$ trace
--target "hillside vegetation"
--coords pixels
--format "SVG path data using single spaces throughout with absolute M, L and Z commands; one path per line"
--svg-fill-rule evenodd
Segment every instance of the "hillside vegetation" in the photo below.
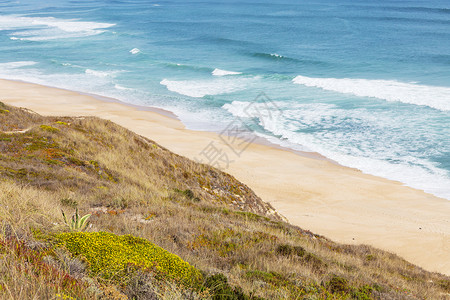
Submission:
M 0 298 L 5 299 L 446 299 L 450 294 L 450 280 L 446 276 L 425 271 L 392 254 L 363 245 L 357 246 L 343 245 L 289 224 L 251 190 L 231 176 L 209 166 L 197 163 L 173 153 L 150 140 L 108 121 L 95 118 L 44 117 L 24 109 L 7 106 L 0 102 Z M 61 211 L 70 219 L 76 210 L 82 215 L 91 214 L 88 225 L 84 231 L 69 228 L 65 223 Z

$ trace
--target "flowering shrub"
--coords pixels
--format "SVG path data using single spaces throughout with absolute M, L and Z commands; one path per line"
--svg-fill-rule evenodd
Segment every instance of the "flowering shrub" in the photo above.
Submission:
M 58 234 L 56 237 L 60 245 L 66 247 L 68 251 L 74 255 L 78 255 L 83 257 L 89 265 L 91 272 L 106 279 L 118 279 L 127 274 L 130 265 L 152 270 L 156 273 L 182 282 L 186 284 L 194 284 L 201 281 L 201 272 L 177 256 L 152 243 L 147 240 L 129 235 L 125 235 L 119 236 L 111 233 L 103 232 L 71 232 Z
M 42 130 L 55 133 L 55 132 L 59 132 L 60 130 L 57 128 L 47 125 L 40 125 L 40 127 Z

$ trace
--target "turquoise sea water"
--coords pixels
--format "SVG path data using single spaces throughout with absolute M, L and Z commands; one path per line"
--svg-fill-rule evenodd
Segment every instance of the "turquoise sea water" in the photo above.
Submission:
M 70 0 L 46 1 L 22 0 L 18 1 L 0 0 L 0 78 L 22 80 L 117 98 L 129 103 L 159 107 L 174 111 L 187 126 L 193 129 L 219 130 L 237 117 L 245 121 L 255 133 L 279 144 L 296 149 L 318 152 L 344 165 L 358 168 L 364 172 L 399 181 L 450 200 L 450 2 L 446 1 L 334 1 L 330 0 L 304 1 L 283 0 L 201 1 L 178 0 L 166 1 Z M 266 104 L 254 99 L 262 92 L 266 93 L 280 111 L 276 119 L 257 112 Z M 244 110 L 251 103 L 252 110 Z

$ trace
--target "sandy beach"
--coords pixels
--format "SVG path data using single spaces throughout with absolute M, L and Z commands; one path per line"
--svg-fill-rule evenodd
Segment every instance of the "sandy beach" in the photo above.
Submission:
M 293 224 L 325 236 L 339 242 L 353 244 L 368 244 L 397 254 L 409 261 L 426 269 L 450 275 L 450 201 L 405 186 L 400 183 L 365 174 L 357 170 L 338 165 L 325 159 L 320 159 L 259 143 L 252 143 L 238 156 L 227 146 L 217 133 L 187 130 L 183 124 L 168 113 L 125 104 L 118 101 L 105 101 L 85 94 L 28 83 L 0 80 L 0 101 L 11 105 L 28 108 L 42 115 L 61 116 L 96 116 L 113 121 L 139 134 L 147 137 L 176 153 L 192 159 L 201 159 L 207 147 L 212 145 L 222 153 L 226 153 L 231 161 L 225 171 L 231 174 L 254 190 L 263 200 L 270 203 Z

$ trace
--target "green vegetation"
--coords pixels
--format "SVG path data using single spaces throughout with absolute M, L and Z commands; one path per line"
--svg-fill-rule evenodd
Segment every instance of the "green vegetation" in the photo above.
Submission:
M 119 279 L 126 275 L 129 269 L 130 264 L 134 266 L 153 270 L 161 276 L 164 275 L 181 281 L 184 283 L 192 284 L 201 281 L 201 273 L 196 269 L 180 258 L 144 239 L 135 237 L 128 235 L 119 236 L 111 233 L 103 232 L 73 232 L 71 233 L 61 233 L 56 236 L 59 244 L 67 248 L 69 252 L 76 256 L 80 256 L 86 260 L 93 275 L 98 275 L 106 279 Z
M 78 205 L 77 201 L 74 200 L 70 198 L 62 198 L 60 202 L 62 204 L 60 205 L 67 206 L 72 208 L 76 208 Z
M 444 275 L 427 272 L 392 254 L 363 245 L 342 245 L 288 223 L 246 186 L 228 174 L 177 155 L 151 141 L 110 122 L 94 118 L 44 117 L 26 110 L 0 104 L 0 108 L 10 113 L 0 113 L 0 298 L 27 299 L 292 299 L 443 299 L 450 293 L 450 279 Z M 72 231 L 64 222 L 60 210 L 80 212 Z M 81 216 L 90 215 L 88 227 L 80 224 Z
M 248 300 L 252 299 L 259 300 L 263 300 L 263 298 L 257 297 L 249 296 L 243 293 L 242 289 L 238 287 L 234 287 L 234 288 L 229 285 L 228 280 L 223 274 L 216 274 L 207 278 L 205 282 L 204 286 L 209 289 L 212 300 Z
M 176 192 L 184 196 L 189 200 L 198 202 L 201 200 L 197 197 L 195 197 L 194 193 L 189 189 L 183 190 L 175 189 L 175 193 Z
M 54 133 L 59 132 L 59 129 L 48 125 L 40 125 L 40 128 L 45 131 Z
M 284 256 L 288 256 L 295 255 L 299 257 L 303 257 L 304 256 L 306 252 L 304 248 L 300 246 L 293 246 L 286 244 L 282 244 L 284 245 L 279 245 L 276 250 L 277 253 Z
M 87 215 L 81 217 L 78 213 L 78 209 L 76 207 L 76 210 L 70 221 L 68 221 L 63 210 L 61 211 L 65 223 L 69 228 L 72 231 L 82 231 L 85 229 L 88 224 L 88 219 L 90 218 L 91 214 L 87 214 Z

